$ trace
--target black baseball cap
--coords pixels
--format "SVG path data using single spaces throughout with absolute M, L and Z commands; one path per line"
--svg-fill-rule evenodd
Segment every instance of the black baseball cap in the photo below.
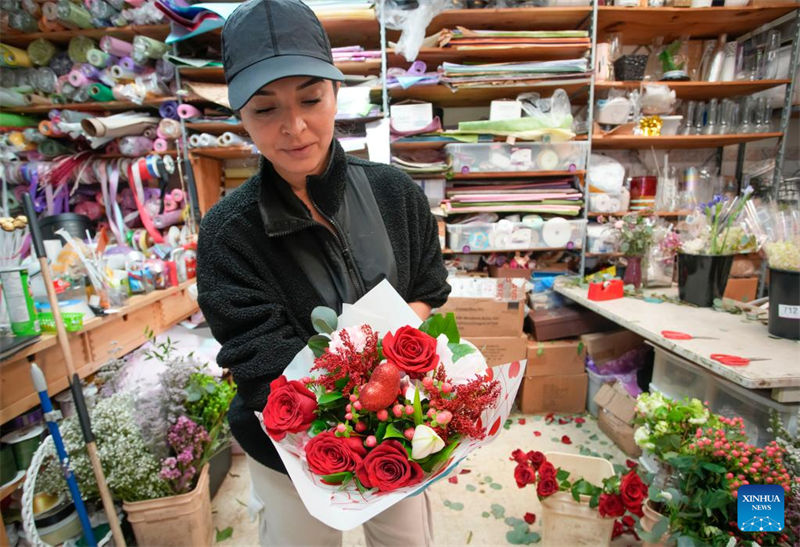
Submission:
M 345 80 L 342 72 L 335 67 L 328 38 L 320 22 L 311 9 L 300 0 L 248 0 L 235 9 L 227 19 L 222 29 L 222 47 L 224 71 L 228 87 L 229 104 L 233 110 L 238 110 L 247 103 L 254 93 L 269 83 L 282 78 L 294 76 L 308 76 L 340 81 Z

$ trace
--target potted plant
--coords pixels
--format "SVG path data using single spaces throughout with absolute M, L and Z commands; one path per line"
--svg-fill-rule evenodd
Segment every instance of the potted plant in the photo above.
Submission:
M 726 286 L 734 254 L 755 251 L 758 246 L 756 239 L 739 221 L 742 213 L 753 191 L 749 186 L 743 194 L 733 199 L 728 199 L 720 195 L 715 196 L 711 201 L 700 206 L 698 215 L 694 215 L 687 231 L 678 256 L 678 283 L 680 300 L 702 307 L 710 307 L 716 299 L 721 298 Z
M 635 213 L 624 215 L 621 219 L 609 219 L 607 223 L 613 227 L 613 236 L 617 243 L 619 250 L 624 256 L 627 262 L 623 282 L 634 285 L 637 290 L 641 287 L 642 279 L 642 259 L 647 253 L 652 242 L 654 222 L 652 218 Z
M 638 473 L 634 462 L 629 462 L 629 468 L 616 471 L 609 461 L 599 458 L 560 453 L 524 452 L 518 448 L 510 456 L 517 464 L 513 473 L 519 488 L 535 484 L 537 496 L 541 500 L 543 509 L 543 542 L 550 545 L 608 545 L 613 537 L 626 532 L 632 532 L 636 517 L 642 517 L 642 505 L 647 497 L 647 488 Z

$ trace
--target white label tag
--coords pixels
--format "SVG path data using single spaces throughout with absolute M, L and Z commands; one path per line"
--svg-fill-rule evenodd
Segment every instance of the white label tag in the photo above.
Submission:
M 779 314 L 778 312 L 779 318 L 800 320 L 800 306 L 786 305 L 781 304 L 779 307 Z
M 393 128 L 399 131 L 414 131 L 422 129 L 429 125 L 433 121 L 432 103 L 420 103 L 418 104 L 404 104 L 392 105 L 390 108 L 390 114 Z
M 521 118 L 522 112 L 521 102 L 514 100 L 492 100 L 490 106 L 490 120 L 495 121 L 513 119 Z

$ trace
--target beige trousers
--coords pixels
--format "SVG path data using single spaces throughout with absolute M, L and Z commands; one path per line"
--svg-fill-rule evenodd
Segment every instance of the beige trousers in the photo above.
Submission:
M 316 546 L 337 547 L 342 545 L 342 532 L 323 524 L 308 513 L 288 476 L 266 467 L 248 456 L 247 459 L 251 477 L 251 508 L 257 511 L 259 520 L 259 532 L 260 544 L 265 547 L 304 546 Z M 367 547 L 392 546 L 405 547 L 430 546 L 433 538 L 430 502 L 426 491 L 420 495 L 409 497 L 391 507 L 363 525 Z

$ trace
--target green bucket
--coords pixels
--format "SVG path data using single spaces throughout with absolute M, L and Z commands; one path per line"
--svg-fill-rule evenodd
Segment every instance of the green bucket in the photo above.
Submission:
M 8 444 L 12 447 L 16 463 L 17 470 L 27 470 L 35 452 L 41 441 L 44 426 L 40 424 L 34 426 L 13 432 L 0 438 L 0 442 Z
M 0 486 L 7 483 L 16 477 L 18 471 L 14 454 L 13 447 L 5 444 L 0 445 Z

